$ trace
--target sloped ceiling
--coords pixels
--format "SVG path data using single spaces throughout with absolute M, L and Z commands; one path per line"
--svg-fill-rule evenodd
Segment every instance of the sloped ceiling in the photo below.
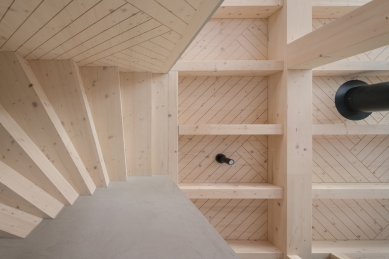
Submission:
M 81 66 L 117 66 L 123 71 L 167 72 L 176 61 L 201 28 L 222 2 L 221 0 L 96 0 L 1 0 L 0 5 L 0 51 L 15 51 L 27 59 L 74 59 Z

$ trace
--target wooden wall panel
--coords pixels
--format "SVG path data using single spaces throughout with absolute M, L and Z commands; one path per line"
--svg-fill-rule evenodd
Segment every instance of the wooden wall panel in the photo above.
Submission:
M 107 187 L 109 183 L 108 175 L 97 134 L 82 80 L 80 76 L 78 68 L 74 61 L 70 60 L 30 60 L 30 64 L 45 93 L 52 105 L 62 124 L 79 155 L 89 174 L 97 187 Z
M 92 194 L 96 188 L 71 141 L 42 88 L 27 61 L 16 54 L 12 52 L 0 52 L 0 78 L 0 102 L 3 107 L 49 159 L 71 185 L 81 194 Z
M 267 78 L 259 77 L 183 77 L 179 79 L 178 114 L 178 124 L 267 124 Z M 179 182 L 267 182 L 267 136 L 230 135 L 232 136 L 179 136 Z M 236 165 L 232 167 L 218 164 L 214 159 L 218 153 L 223 153 L 235 159 Z
M 127 170 L 127 176 L 145 175 L 143 176 L 152 175 L 151 156 L 151 118 L 152 114 L 151 110 L 152 106 L 151 93 L 152 77 L 152 73 L 120 73 L 121 102 L 123 114 L 124 134 L 126 158 Z
M 117 67 L 81 67 L 80 70 L 91 111 L 107 169 L 110 180 L 125 181 L 127 174 L 124 143 L 123 121 L 122 114 L 119 71 Z
M 384 46 L 358 55 L 347 58 L 343 60 L 352 61 L 369 61 L 373 60 L 380 61 L 388 60 L 389 58 L 389 46 Z M 332 21 L 337 20 L 335 19 L 313 19 L 312 24 L 312 30 L 315 30 Z
M 195 205 L 210 223 L 220 234 L 225 240 L 267 240 L 267 233 L 268 229 L 267 224 L 267 209 L 268 211 L 267 200 L 253 199 L 198 199 L 192 201 Z
M 267 23 L 267 19 L 211 19 L 204 27 L 180 58 L 180 61 L 194 61 L 217 60 L 263 60 L 267 59 L 267 46 L 268 42 Z
M 322 200 L 313 200 L 313 240 L 389 240 L 389 199 L 373 200 L 360 199 L 342 200 L 330 200 L 324 199 Z

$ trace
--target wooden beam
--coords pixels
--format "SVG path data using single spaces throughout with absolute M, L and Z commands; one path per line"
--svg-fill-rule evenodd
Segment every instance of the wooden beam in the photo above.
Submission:
M 5 186 L 11 190 L 17 195 L 21 197 L 38 209 L 48 217 L 53 218 L 57 215 L 64 205 L 48 194 L 31 182 L 22 176 L 4 163 L 0 161 L 0 183 Z M 2 202 L 1 199 L 0 197 L 0 202 Z
M 312 134 L 315 135 L 389 135 L 389 125 L 361 125 L 341 124 L 313 124 L 312 127 Z
M 340 253 L 350 257 L 361 258 L 385 258 L 389 257 L 389 240 L 371 240 L 367 241 L 363 240 L 350 240 L 344 241 L 339 240 L 335 241 L 312 241 L 312 249 L 313 257 L 317 259 L 321 259 L 328 258 L 331 254 L 335 254 Z
M 354 10 L 371 1 L 372 0 L 330 0 L 332 1 L 324 0 L 312 0 L 312 14 L 313 18 L 339 18 L 344 15 Z
M 335 254 L 330 254 L 330 255 L 329 259 L 351 259 L 351 258 L 343 254 L 337 253 L 333 253 Z
M 55 198 L 59 201 L 66 205 L 73 204 L 79 195 L 70 184 L 66 180 L 52 163 L 5 110 L 0 104 L 0 160 L 12 168 L 26 178 Z
M 127 176 L 142 176 L 152 175 L 151 153 L 152 137 L 151 129 L 152 121 L 151 117 L 152 99 L 151 87 L 152 83 L 152 74 L 147 72 L 143 73 L 120 73 L 121 102 L 123 114 L 125 148 L 126 152 Z
M 313 76 L 373 76 L 389 76 L 389 61 L 338 61 L 336 62 L 321 66 L 313 69 Z
M 227 60 L 225 61 L 201 61 L 197 62 L 189 61 L 179 61 L 173 66 L 172 70 L 178 71 L 179 76 L 268 76 L 276 73 L 283 70 L 284 65 L 284 61 L 268 60 L 247 60 L 239 61 Z
M 288 44 L 287 49 L 287 63 L 288 68 L 299 69 L 310 69 L 330 63 L 355 55 L 387 45 L 389 41 L 389 19 L 386 18 L 389 16 L 389 2 L 385 0 L 375 0 L 328 24 Z
M 285 68 L 282 72 L 269 76 L 268 99 L 268 124 L 283 124 L 285 131 L 283 135 L 269 135 L 268 166 L 268 182 L 284 189 L 284 200 L 268 200 L 268 240 L 282 251 L 285 259 L 289 255 L 297 255 L 303 258 L 312 258 L 311 252 L 312 232 L 311 225 L 312 217 L 311 200 L 312 183 L 312 70 L 289 70 Z M 268 21 L 269 37 L 269 60 L 287 60 L 287 44 L 311 31 L 312 27 L 312 9 L 310 0 L 288 0 L 280 10 L 270 17 Z
M 178 185 L 182 191 L 186 194 L 188 198 L 193 199 L 283 199 L 283 189 L 279 187 L 270 184 L 264 183 L 198 183 L 182 183 Z
M 266 259 L 279 259 L 283 256 L 282 252 L 268 241 L 262 241 L 242 240 L 225 240 L 231 247 L 239 257 L 241 259 L 253 259 L 257 258 Z
M 51 103 L 66 132 L 73 144 L 83 163 L 77 164 L 81 174 L 89 175 L 97 187 L 107 187 L 109 183 L 108 175 L 97 134 L 82 80 L 76 63 L 72 60 L 30 60 L 29 63 L 41 85 L 47 97 Z
M 178 113 L 177 109 L 178 101 L 178 75 L 176 71 L 172 71 L 166 74 L 152 74 L 152 89 L 151 87 L 152 96 L 152 155 L 151 153 L 152 171 L 152 175 L 170 175 L 173 181 L 177 184 L 178 174 Z
M 167 59 L 164 65 L 161 70 L 162 73 L 166 73 L 171 70 L 172 66 L 174 65 L 185 50 L 195 38 L 207 22 L 212 16 L 213 14 L 219 7 L 224 0 L 203 0 L 197 8 L 190 22 L 176 44 L 173 50 Z M 140 2 L 145 2 L 142 0 L 134 0 Z M 141 11 L 142 9 L 137 6 Z M 149 10 L 144 11 L 147 13 Z
M 10 207 L 0 203 L 0 230 L 10 234 L 18 237 L 25 238 L 42 220 L 42 218 L 37 217 L 16 209 Z
M 288 255 L 288 259 L 301 259 L 301 257 L 297 255 Z
M 215 124 L 209 124 L 205 125 L 179 125 L 179 135 L 282 135 L 284 130 L 283 125 L 275 124 Z
M 313 183 L 312 188 L 312 198 L 315 199 L 389 199 L 389 183 Z
M 108 174 L 111 181 L 126 181 L 126 166 L 124 142 L 123 121 L 122 114 L 119 69 L 116 67 L 80 67 L 80 73 L 82 78 L 92 115 Z
M 283 0 L 225 0 L 217 10 L 211 18 L 218 19 L 241 19 L 246 18 L 244 19 L 255 18 L 268 18 L 277 11 L 283 6 Z
M 56 113 L 30 66 L 27 61 L 14 52 L 0 52 L 0 103 L 22 129 L 50 160 L 58 170 L 72 186 L 75 190 L 82 194 L 92 194 L 96 188 L 82 161 Z M 62 96 L 56 97 L 61 98 Z

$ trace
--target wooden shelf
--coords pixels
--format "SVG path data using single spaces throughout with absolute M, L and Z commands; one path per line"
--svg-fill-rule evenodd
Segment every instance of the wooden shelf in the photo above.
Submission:
M 198 183 L 180 183 L 179 186 L 181 190 L 185 193 L 188 198 L 193 199 L 283 199 L 283 188 L 278 187 L 270 184 L 264 183 Z
M 355 125 L 335 124 L 313 124 L 312 127 L 312 135 L 389 135 L 389 125 Z
M 277 11 L 283 6 L 283 0 L 238 0 L 224 0 L 224 1 L 219 8 L 214 14 L 211 18 L 242 18 L 268 18 Z
M 389 76 L 389 61 L 338 61 L 322 66 L 313 69 L 313 76 L 373 76 Z
M 179 135 L 283 135 L 283 125 L 277 124 L 208 124 L 206 125 L 179 125 Z
M 389 183 L 314 183 L 312 186 L 312 198 L 315 199 L 385 199 L 389 198 Z
M 267 259 L 281 259 L 283 254 L 282 252 L 268 241 L 259 241 L 239 240 L 225 240 L 232 248 L 236 252 L 240 259 L 252 259 L 256 258 Z
M 239 61 L 229 60 L 222 60 L 220 61 L 179 61 L 173 66 L 172 71 L 178 71 L 179 76 L 268 76 L 276 73 L 282 71 L 284 67 L 284 61 L 268 60 L 243 60 Z
M 312 241 L 312 248 L 313 258 L 318 259 L 324 259 L 328 258 L 328 255 L 332 253 L 340 253 L 350 257 L 365 258 L 387 258 L 389 255 L 389 240 L 371 240 L 367 241 L 357 240 L 351 240 L 347 241 Z

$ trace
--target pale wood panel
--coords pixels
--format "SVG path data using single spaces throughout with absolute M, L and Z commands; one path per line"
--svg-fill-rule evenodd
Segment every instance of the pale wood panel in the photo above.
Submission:
M 52 105 L 66 132 L 80 156 L 82 161 L 85 166 L 87 171 L 97 187 L 107 187 L 109 183 L 108 174 L 97 135 L 92 115 L 90 110 L 83 83 L 80 76 L 78 68 L 74 61 L 70 60 L 30 60 L 30 64 L 45 93 Z
M 195 205 L 210 223 L 220 234 L 225 240 L 267 240 L 267 200 L 255 199 L 199 199 L 197 200 L 192 200 Z
M 389 211 L 387 207 L 389 200 L 387 199 L 374 200 L 370 199 L 348 199 L 344 200 L 340 199 L 335 200 L 324 199 L 320 200 L 313 200 L 313 227 L 316 231 L 316 235 L 312 236 L 314 240 L 389 240 Z
M 355 56 L 350 57 L 343 60 L 344 61 L 382 61 L 389 60 L 389 46 L 384 46 L 379 48 L 368 51 Z M 313 19 L 312 24 L 312 29 L 313 31 L 320 28 L 325 25 L 331 22 L 337 20 L 332 18 L 326 17 L 328 18 L 317 19 Z
M 323 0 L 313 0 L 312 3 L 312 14 L 313 18 L 338 18 L 350 12 L 367 3 L 371 1 L 372 0 L 335 0 L 331 1 Z
M 198 125 L 179 125 L 179 135 L 283 135 L 283 125 L 275 124 L 252 125 L 250 124 L 202 124 Z
M 81 194 L 89 194 L 93 193 L 96 187 L 81 160 L 76 150 L 42 88 L 27 61 L 21 58 L 17 54 L 9 52 L 0 52 L 1 80 L 0 86 L 1 92 L 0 98 L 1 104 L 4 108 L 42 151 L 71 185 Z
M 16 1 L 3 0 L 0 6 L 0 51 L 16 51 L 26 59 L 66 59 L 73 58 L 80 65 L 90 65 L 103 59 L 109 59 L 124 71 L 136 71 L 122 63 L 112 57 L 122 51 L 130 51 L 130 57 L 148 63 L 158 63 L 158 68 L 146 68 L 146 71 L 167 72 L 178 58 L 216 8 L 221 4 L 221 0 L 194 1 L 194 2 L 166 0 L 86 0 L 80 1 L 64 0 L 54 1 L 46 0 Z M 133 52 L 132 49 L 143 44 L 153 44 L 169 52 L 162 62 L 156 60 L 146 51 Z
M 0 169 L 1 173 L 0 180 L 0 184 L 13 192 L 12 196 L 8 198 L 13 199 L 13 197 L 17 196 L 23 199 L 45 215 L 45 218 L 54 218 L 60 211 L 64 205 L 37 186 L 32 182 L 27 179 L 21 175 L 13 169 L 4 163 L 0 161 Z M 1 203 L 6 203 L 4 199 L 0 198 Z
M 253 241 L 231 240 L 226 240 L 227 242 L 237 254 L 241 259 L 252 259 L 256 258 L 267 259 L 281 259 L 283 255 L 281 251 L 277 248 L 267 241 Z
M 152 73 L 120 73 L 121 102 L 123 115 L 124 133 L 125 149 L 126 153 L 127 175 L 152 175 L 151 150 L 152 140 L 151 136 L 152 96 Z
M 260 77 L 187 77 L 179 79 L 178 116 L 179 124 L 208 124 L 212 123 L 235 124 L 267 124 L 267 79 Z M 211 136 L 196 136 L 191 135 L 179 137 L 179 182 L 195 182 L 199 183 L 206 182 L 212 183 L 221 182 L 266 182 L 268 177 L 267 166 L 267 136 L 235 135 L 225 136 L 221 135 Z M 214 159 L 218 153 L 223 153 L 236 161 L 236 165 L 232 167 L 218 164 Z
M 82 77 L 92 114 L 104 159 L 106 165 L 110 180 L 115 181 L 126 181 L 126 162 L 124 144 L 124 138 L 122 112 L 120 86 L 120 82 L 119 71 L 117 67 L 81 67 L 80 72 Z
M 383 183 L 321 183 L 313 183 L 312 188 L 312 198 L 315 199 L 386 199 L 389 195 L 389 184 Z
M 178 76 L 177 72 L 170 72 L 167 74 L 152 74 L 152 86 L 151 90 L 152 98 L 152 125 L 152 151 L 151 155 L 152 171 L 152 175 L 170 175 L 173 181 L 177 183 L 177 166 L 178 150 L 177 146 L 178 136 L 177 113 L 177 100 Z
M 283 6 L 283 0 L 261 0 L 257 1 L 253 0 L 225 0 L 219 8 L 214 14 L 211 18 L 268 18 L 277 11 Z
M 267 23 L 267 19 L 212 19 L 197 36 L 181 57 L 179 61 L 196 61 L 231 60 L 267 60 L 267 41 L 268 43 Z
M 21 211 L 10 207 L 0 203 L 0 231 L 4 231 L 4 232 L 18 237 L 25 238 L 42 220 L 42 218 L 37 217 Z M 3 236 L 1 232 L 0 236 Z

